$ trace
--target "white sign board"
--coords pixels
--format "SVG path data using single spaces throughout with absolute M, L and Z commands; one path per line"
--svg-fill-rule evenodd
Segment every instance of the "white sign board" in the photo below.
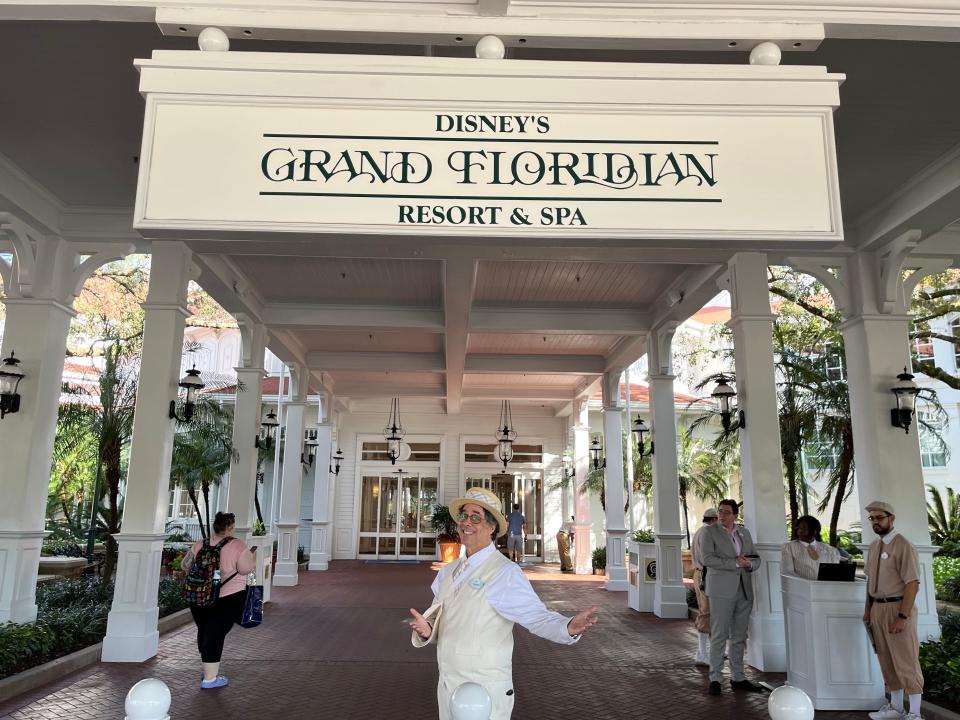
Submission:
M 673 107 L 657 102 L 571 104 L 556 81 L 557 102 L 505 102 L 422 99 L 399 106 L 396 97 L 373 98 L 380 84 L 358 70 L 353 87 L 365 101 L 303 96 L 297 102 L 262 96 L 239 99 L 216 87 L 217 72 L 194 70 L 212 85 L 204 95 L 187 97 L 149 92 L 150 61 L 142 68 L 148 104 L 136 221 L 139 230 L 245 231 L 525 236 L 562 234 L 595 237 L 779 238 L 836 240 L 841 238 L 830 105 L 755 110 L 749 106 Z M 452 83 L 484 93 L 474 77 L 445 72 L 427 79 L 440 90 Z M 638 80 L 619 78 L 615 85 L 641 90 Z M 546 78 L 522 77 L 522 83 L 545 83 Z M 836 80 L 819 86 L 836 92 Z M 535 63 L 542 72 L 552 64 Z

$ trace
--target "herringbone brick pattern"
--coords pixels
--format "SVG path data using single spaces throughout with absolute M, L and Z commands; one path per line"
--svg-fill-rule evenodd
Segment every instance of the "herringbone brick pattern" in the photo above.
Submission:
M 356 562 L 337 562 L 325 573 L 302 573 L 299 588 L 274 588 L 274 601 L 267 606 L 265 625 L 253 630 L 235 628 L 227 640 L 222 671 L 231 679 L 228 689 L 199 691 L 200 667 L 192 624 L 163 638 L 158 657 L 141 664 L 98 664 L 30 694 L 0 705 L 0 720 L 122 720 L 124 694 L 139 678 L 156 677 L 167 683 L 173 694 L 171 720 L 327 718 L 344 719 L 428 720 L 436 717 L 435 690 L 437 675 L 434 648 L 413 649 L 404 620 L 409 607 L 425 608 L 430 600 L 429 586 L 435 572 L 430 565 L 368 565 Z M 562 575 L 548 565 L 526 571 L 547 605 L 568 615 L 594 604 L 601 608 L 601 622 L 575 647 L 556 646 L 517 628 L 514 667 L 516 698 L 514 720 L 684 718 L 766 720 L 766 696 L 725 691 L 721 699 L 706 695 L 706 673 L 692 664 L 695 633 L 691 622 L 661 619 L 627 610 L 624 593 L 606 593 L 599 579 Z M 821 713 L 823 720 L 864 720 L 864 713 Z

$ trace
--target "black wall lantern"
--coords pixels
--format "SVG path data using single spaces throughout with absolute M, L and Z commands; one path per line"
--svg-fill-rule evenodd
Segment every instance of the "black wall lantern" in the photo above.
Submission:
M 637 450 L 639 457 L 652 456 L 654 453 L 654 441 L 651 439 L 648 450 L 645 444 L 645 434 L 652 432 L 641 417 L 637 416 L 633 426 L 632 432 L 636 435 L 637 446 Z
M 731 408 L 731 400 L 737 396 L 736 391 L 727 383 L 731 380 L 722 374 L 717 377 L 717 385 L 711 394 L 711 397 L 718 401 L 721 417 L 721 421 L 724 433 L 729 433 L 731 428 L 731 416 L 733 412 L 738 412 L 738 426 L 741 430 L 745 428 L 745 414 L 743 410 L 735 410 Z
M 332 456 L 333 464 L 330 468 L 330 472 L 332 472 L 338 478 L 341 467 L 341 463 L 344 458 L 342 451 L 338 446 L 336 453 Z
M 276 430 L 279 426 L 279 422 L 276 414 L 272 409 L 264 415 L 261 424 L 262 431 L 255 439 L 255 448 L 269 450 L 273 447 L 273 441 Z
M 390 415 L 387 424 L 384 430 L 384 438 L 387 443 L 387 451 L 392 465 L 395 465 L 401 453 L 402 443 L 405 433 L 400 417 L 399 408 L 399 398 L 392 399 Z
M 0 371 L 0 420 L 8 414 L 18 413 L 20 407 L 20 396 L 18 392 L 18 385 L 25 375 L 19 371 L 20 360 L 16 358 L 12 349 L 10 356 L 4 359 Z
M 500 462 L 502 462 L 505 469 L 514 456 L 513 443 L 518 435 L 513 426 L 512 419 L 512 413 L 509 400 L 503 400 L 501 406 L 500 419 L 495 437 L 497 444 L 496 454 Z
M 309 466 L 313 466 L 316 456 L 316 451 L 319 443 L 317 439 L 318 435 L 316 429 L 307 429 L 304 433 L 304 451 L 301 455 L 301 463 Z
M 593 439 L 589 450 L 591 458 L 591 463 L 594 470 L 598 470 L 601 468 L 606 468 L 606 459 L 603 455 L 603 446 L 599 435 L 595 435 Z
M 915 402 L 920 389 L 913 380 L 914 376 L 905 367 L 903 372 L 897 375 L 898 382 L 891 388 L 891 392 L 895 395 L 897 407 L 891 410 L 891 426 L 904 429 L 905 433 L 909 433 L 909 429 L 915 412 Z
M 194 365 L 179 382 L 179 387 L 186 390 L 186 396 L 183 403 L 183 416 L 178 416 L 176 406 L 177 400 L 170 400 L 168 418 L 177 420 L 182 423 L 189 423 L 193 417 L 194 413 L 197 392 L 205 387 L 200 377 L 201 373 Z
M 576 473 L 575 466 L 573 457 L 569 453 L 565 451 L 561 458 L 562 466 L 562 470 L 564 481 L 567 482 L 576 477 Z

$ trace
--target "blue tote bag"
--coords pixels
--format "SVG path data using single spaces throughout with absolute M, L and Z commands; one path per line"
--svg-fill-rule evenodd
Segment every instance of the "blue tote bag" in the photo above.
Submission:
M 244 628 L 251 628 L 259 626 L 262 622 L 263 618 L 263 586 L 256 584 L 249 584 L 248 580 L 245 603 L 241 619 L 239 625 Z

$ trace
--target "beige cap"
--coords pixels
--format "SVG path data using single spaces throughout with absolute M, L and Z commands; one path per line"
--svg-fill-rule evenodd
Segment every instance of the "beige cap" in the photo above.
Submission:
M 874 501 L 869 504 L 865 508 L 868 512 L 873 510 L 885 512 L 890 515 L 894 515 L 895 514 L 893 506 L 887 502 L 879 501 Z
M 704 511 L 703 516 L 704 521 L 711 518 L 718 518 L 719 514 L 717 508 L 709 508 Z

